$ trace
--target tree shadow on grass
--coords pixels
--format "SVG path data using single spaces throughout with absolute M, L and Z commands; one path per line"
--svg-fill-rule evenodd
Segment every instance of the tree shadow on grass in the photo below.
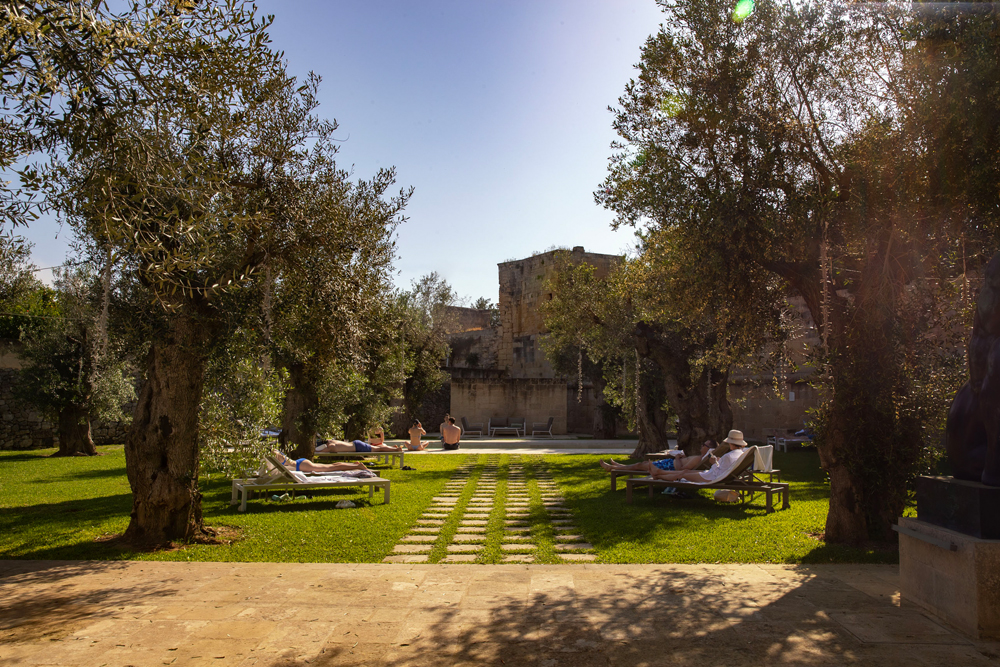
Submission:
M 122 468 L 111 468 L 107 469 L 97 469 L 73 471 L 43 479 L 38 479 L 32 482 L 34 484 L 54 484 L 63 483 L 71 481 L 78 481 L 95 480 L 111 478 L 122 478 L 124 473 Z
M 28 450 L 34 453 L 23 453 L 13 454 L 5 452 L 0 455 L 0 462 L 4 463 L 13 462 L 32 462 L 43 461 L 51 458 L 51 452 L 44 454 L 40 453 L 40 450 Z
M 89 538 L 81 538 L 80 526 L 100 526 L 116 520 L 127 520 L 131 510 L 131 494 L 126 493 L 86 499 L 76 499 L 53 503 L 43 503 L 10 509 L 0 514 L 0 532 L 8 543 L 14 542 L 13 550 L 0 551 L 0 558 L 39 559 L 121 558 L 136 552 L 94 542 Z

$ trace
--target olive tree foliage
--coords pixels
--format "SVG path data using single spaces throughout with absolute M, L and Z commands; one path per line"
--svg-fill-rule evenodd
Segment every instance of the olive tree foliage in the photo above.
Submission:
M 199 421 L 201 444 L 201 470 L 210 473 L 218 473 L 229 479 L 245 476 L 259 466 L 264 456 L 274 448 L 274 440 L 261 434 L 280 423 L 282 403 L 287 387 L 287 373 L 271 364 L 260 330 L 240 327 L 221 339 L 209 355 L 205 373 L 205 388 L 200 410 Z
M 119 338 L 108 338 L 99 326 L 102 297 L 101 281 L 92 268 L 84 265 L 57 271 L 54 284 L 55 309 L 52 314 L 36 318 L 22 329 L 19 355 L 24 362 L 15 391 L 16 396 L 58 423 L 59 447 L 53 456 L 97 455 L 91 434 L 92 421 L 128 421 L 122 407 L 134 399 L 134 360 Z
M 18 178 L 17 185 L 5 179 L 0 190 L 0 228 L 26 224 L 37 217 L 37 191 L 42 185 L 40 172 L 27 159 L 41 151 L 51 150 L 61 144 L 57 126 L 70 113 L 84 105 L 98 103 L 107 91 L 115 88 L 115 77 L 123 58 L 136 53 L 147 41 L 134 28 L 131 20 L 155 6 L 153 2 L 136 2 L 119 15 L 110 14 L 103 0 L 34 0 L 30 2 L 6 2 L 0 5 L 0 169 L 7 178 Z M 154 3 L 169 12 L 176 3 Z
M 31 245 L 20 236 L 0 234 L 0 344 L 4 341 L 17 341 L 20 337 L 22 329 L 34 322 L 33 318 L 56 315 L 52 290 L 46 287 L 35 275 L 35 267 L 30 261 Z
M 139 285 L 155 315 L 143 386 L 126 444 L 127 471 L 133 491 L 133 511 L 126 537 L 140 544 L 193 538 L 203 533 L 198 487 L 199 417 L 210 340 L 230 326 L 223 307 L 225 293 L 252 287 L 268 269 L 275 275 L 298 254 L 337 236 L 329 218 L 309 219 L 303 202 L 315 169 L 327 169 L 331 124 L 314 117 L 316 80 L 300 84 L 285 74 L 280 56 L 269 49 L 266 26 L 249 3 L 236 0 L 179 6 L 177 11 L 139 17 L 134 28 L 149 40 L 138 65 L 117 74 L 118 94 L 102 104 L 82 109 L 63 126 L 71 147 L 61 172 L 62 208 L 76 231 Z
M 994 99 L 997 82 L 995 14 L 938 20 L 903 12 L 907 5 L 759 2 L 750 18 L 733 20 L 731 3 L 714 0 L 681 0 L 661 3 L 668 19 L 646 43 L 637 79 L 629 83 L 616 111 L 615 127 L 621 137 L 597 201 L 616 212 L 616 225 L 635 225 L 677 250 L 694 288 L 720 295 L 734 320 L 756 321 L 759 304 L 769 302 L 776 283 L 803 296 L 824 342 L 816 356 L 830 399 L 817 419 L 819 452 L 832 486 L 826 533 L 828 541 L 849 542 L 889 538 L 889 525 L 902 511 L 907 487 L 943 414 L 938 402 L 948 391 L 928 389 L 928 383 L 946 385 L 962 347 L 940 315 L 962 311 L 960 267 L 982 261 L 982 246 L 996 229 L 995 193 L 976 194 L 993 174 L 995 161 L 977 161 L 971 178 L 942 176 L 936 156 L 942 151 L 957 163 L 993 146 L 996 129 L 976 135 L 989 113 L 978 110 L 963 119 L 967 99 Z
M 603 394 L 621 410 L 631 428 L 639 428 L 640 440 L 636 455 L 665 448 L 676 415 L 678 447 L 693 451 L 707 438 L 723 439 L 733 423 L 728 397 L 728 374 L 733 363 L 745 363 L 748 354 L 758 349 L 760 332 L 738 318 L 732 318 L 717 296 L 706 290 L 684 299 L 692 270 L 673 254 L 677 252 L 660 237 L 642 237 L 637 257 L 622 262 L 606 279 L 598 279 L 594 266 L 572 262 L 570 256 L 563 257 L 548 286 L 554 298 L 541 306 L 549 334 L 543 343 L 551 359 L 575 349 L 600 365 L 604 381 Z M 761 301 L 761 325 L 776 338 L 781 334 L 772 294 L 769 301 Z
M 450 352 L 447 335 L 456 330 L 457 320 L 448 308 L 458 304 L 458 296 L 451 286 L 438 272 L 433 272 L 411 282 L 411 291 L 398 294 L 396 308 L 401 320 L 399 332 L 403 348 L 400 361 L 404 376 L 403 391 L 404 409 L 407 419 L 401 420 L 399 437 L 405 436 L 410 420 L 419 417 L 420 408 L 426 398 L 441 387 L 448 378 L 447 372 L 442 369 Z
M 316 147 L 313 154 L 323 162 L 309 167 L 310 178 L 298 194 L 302 218 L 309 221 L 317 233 L 313 239 L 288 255 L 267 290 L 265 319 L 276 364 L 287 370 L 290 385 L 283 404 L 282 438 L 300 458 L 313 456 L 316 434 L 363 437 L 370 428 L 387 420 L 391 388 L 403 381 L 398 366 L 390 361 L 396 357 L 398 319 L 392 312 L 391 268 L 394 257 L 394 234 L 412 190 L 405 190 L 392 197 L 386 195 L 396 178 L 393 170 L 383 170 L 369 181 L 350 182 L 347 172 L 337 169 L 333 158 L 336 148 L 331 135 L 328 143 Z

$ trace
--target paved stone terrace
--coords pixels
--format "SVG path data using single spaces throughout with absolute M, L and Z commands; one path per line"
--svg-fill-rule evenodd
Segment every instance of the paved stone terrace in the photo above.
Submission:
M 26 665 L 99 666 L 194 665 L 275 667 L 345 665 L 530 665 L 535 666 L 690 665 L 700 667 L 819 665 L 995 666 L 1000 664 L 1000 644 L 968 641 L 909 605 L 899 606 L 896 566 L 673 565 L 627 566 L 584 564 L 556 565 L 310 564 L 0 561 L 0 664 L 10 667 Z

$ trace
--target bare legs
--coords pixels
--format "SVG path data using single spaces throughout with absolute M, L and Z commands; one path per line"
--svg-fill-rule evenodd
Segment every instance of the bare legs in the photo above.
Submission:
M 360 462 L 341 462 L 325 464 L 320 464 L 305 460 L 299 466 L 300 472 L 331 472 L 351 470 L 368 470 L 366 466 Z
M 372 452 L 398 452 L 402 450 L 402 445 L 393 445 L 379 444 L 381 445 L 372 444 L 370 446 Z
M 368 453 L 366 452 L 357 452 L 356 448 L 353 442 L 348 442 L 336 440 L 329 440 L 317 447 L 316 452 L 361 453 Z M 402 446 L 381 444 L 371 444 L 371 452 L 398 452 L 402 450 Z
M 613 459 L 609 459 L 608 463 L 602 460 L 599 462 L 602 468 L 608 471 L 635 472 L 646 472 L 651 464 L 651 463 L 644 462 L 630 465 L 614 462 Z
M 360 462 L 341 462 L 326 464 L 318 464 L 306 459 L 297 464 L 296 461 L 275 450 L 274 455 L 277 461 L 290 470 L 297 470 L 301 472 L 332 472 L 352 470 L 368 470 L 366 466 Z

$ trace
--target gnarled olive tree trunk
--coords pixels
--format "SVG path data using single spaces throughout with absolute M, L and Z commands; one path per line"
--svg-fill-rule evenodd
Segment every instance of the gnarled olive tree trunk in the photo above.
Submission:
M 315 415 L 319 405 L 318 393 L 313 379 L 306 364 L 299 362 L 290 362 L 283 364 L 289 373 L 290 387 L 286 393 L 283 405 L 281 442 L 284 449 L 292 448 L 290 455 L 294 458 L 312 458 L 315 454 L 316 424 Z
M 205 325 L 188 315 L 176 315 L 171 321 L 166 335 L 153 343 L 147 360 L 147 377 L 139 396 L 132 423 L 126 437 L 125 447 L 127 476 L 134 496 L 130 523 L 125 534 L 127 540 L 138 545 L 160 545 L 176 540 L 187 540 L 204 531 L 202 521 L 201 496 L 197 486 L 199 457 L 198 429 L 205 361 L 204 343 L 209 335 Z
M 91 421 L 87 410 L 75 406 L 62 408 L 59 414 L 58 424 L 59 438 L 59 448 L 52 456 L 58 457 L 67 456 L 93 456 L 98 454 L 91 435 Z
M 635 347 L 640 356 L 654 362 L 661 374 L 666 400 L 678 416 L 677 446 L 689 453 L 696 453 L 704 441 L 710 438 L 719 441 L 727 436 L 732 426 L 732 412 L 728 399 L 728 370 L 705 368 L 693 381 L 690 361 L 698 350 L 679 332 L 666 331 L 661 327 L 640 322 L 634 330 Z M 656 414 L 664 412 L 656 405 L 643 400 L 644 392 L 640 392 L 640 428 L 647 429 L 633 457 L 667 447 L 666 433 L 668 425 L 658 425 Z

